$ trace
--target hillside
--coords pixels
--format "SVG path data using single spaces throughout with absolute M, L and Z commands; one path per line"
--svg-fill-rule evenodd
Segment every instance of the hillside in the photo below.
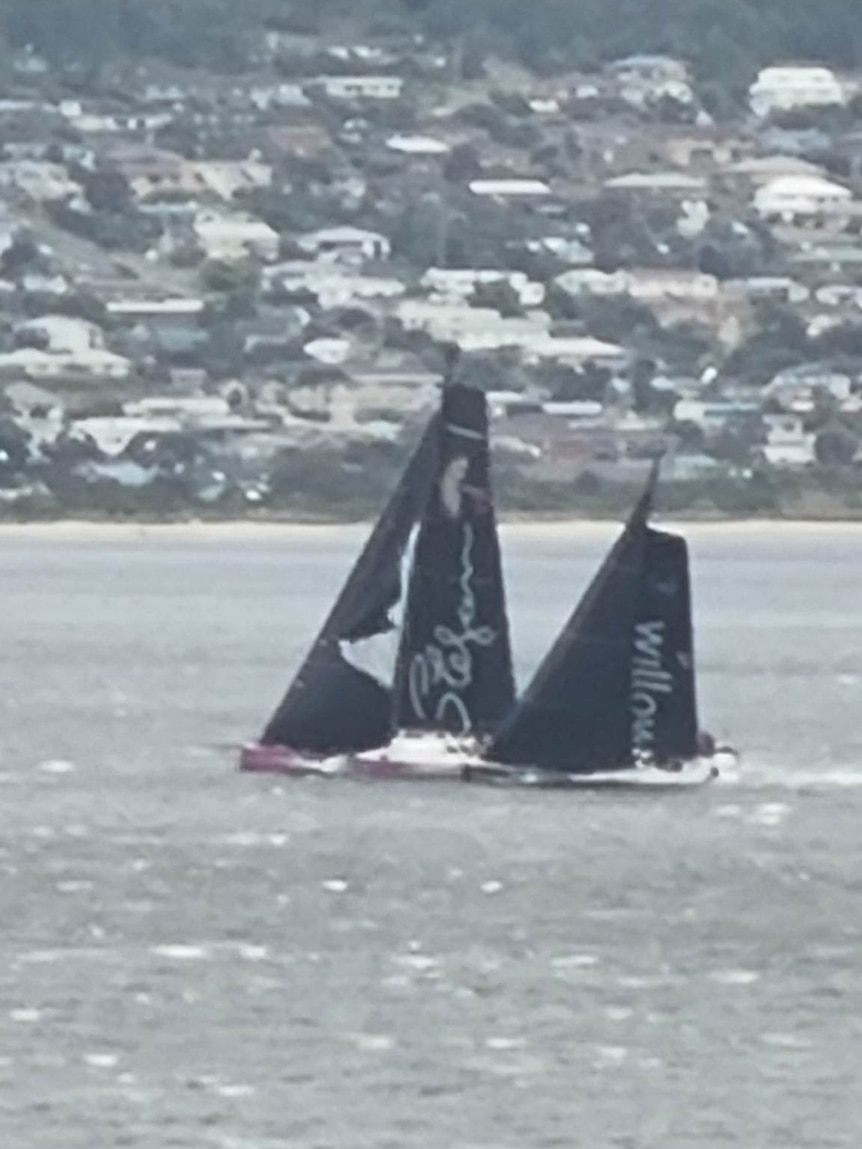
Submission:
M 593 65 L 632 52 L 668 52 L 691 58 L 700 77 L 735 86 L 763 62 L 792 57 L 822 58 L 841 68 L 862 66 L 862 27 L 857 0 L 534 0 L 529 5 L 520 0 L 320 0 L 311 6 L 303 0 L 97 0 L 0 0 L 0 30 L 13 48 L 29 45 L 52 62 L 101 64 L 117 53 L 160 56 L 176 63 L 230 69 L 243 67 L 245 51 L 265 23 L 304 33 L 348 29 L 355 34 L 422 33 L 443 41 L 463 36 L 467 49 L 513 56 L 541 71 Z

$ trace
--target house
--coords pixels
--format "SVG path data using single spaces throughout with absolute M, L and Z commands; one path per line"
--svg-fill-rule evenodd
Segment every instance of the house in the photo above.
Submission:
M 719 283 L 716 277 L 704 273 L 682 269 L 633 269 L 624 273 L 627 294 L 632 298 L 647 305 L 655 304 L 667 300 L 706 304 L 717 300 L 720 290 Z
M 525 334 L 521 343 L 526 360 L 534 363 L 543 360 L 548 360 L 576 367 L 582 367 L 588 363 L 609 368 L 613 370 L 623 368 L 630 360 L 630 354 L 624 347 L 590 337 L 575 337 L 553 336 L 548 333 Z
M 819 176 L 787 176 L 773 180 L 757 190 L 754 197 L 754 208 L 763 220 L 788 224 L 822 226 L 829 224 L 837 228 L 845 227 L 853 214 L 852 192 L 842 185 Z
M 835 242 L 824 236 L 824 239 L 815 244 L 806 241 L 791 257 L 791 262 L 797 267 L 806 271 L 838 275 L 851 275 L 856 276 L 862 273 L 862 246 L 852 242 L 848 238 L 847 242 Z
M 617 86 L 620 98 L 633 106 L 641 108 L 668 99 L 684 104 L 693 104 L 694 95 L 689 79 L 688 66 L 683 62 L 667 56 L 642 54 L 632 56 L 612 62 L 607 70 Z
M 500 178 L 485 178 L 472 180 L 469 184 L 469 189 L 474 195 L 509 200 L 531 200 L 540 199 L 551 195 L 551 188 L 546 182 L 538 179 Z
M 706 198 L 708 187 L 707 181 L 703 178 L 675 171 L 663 171 L 659 172 L 634 172 L 607 180 L 604 184 L 605 191 L 629 197 L 658 198 L 680 201 L 702 200 Z
M 429 157 L 446 155 L 451 150 L 446 143 L 431 136 L 397 134 L 390 137 L 385 141 L 385 145 L 389 150 L 416 157 Z
M 564 272 L 553 281 L 571 296 L 614 296 L 626 294 L 627 286 L 627 277 L 624 271 L 608 273 L 592 268 L 577 268 Z
M 386 260 L 391 253 L 391 244 L 387 237 L 379 233 L 353 227 L 344 226 L 323 229 L 300 236 L 297 243 L 302 250 L 314 256 L 329 256 L 337 259 Z
M 131 374 L 132 366 L 129 360 L 104 349 L 92 348 L 71 352 L 49 352 L 29 346 L 4 354 L 0 354 L 0 374 L 37 379 L 63 378 L 69 376 L 80 376 L 94 379 L 107 378 L 118 380 L 125 379 Z
M 123 323 L 136 324 L 150 324 L 162 326 L 185 326 L 191 321 L 197 321 L 205 309 L 205 302 L 202 298 L 184 297 L 153 298 L 122 298 L 109 301 L 106 305 L 107 314 L 113 319 Z
M 804 64 L 773 66 L 762 69 L 749 89 L 749 105 L 756 116 L 764 118 L 774 113 L 808 107 L 844 105 L 848 102 L 848 94 L 842 82 L 830 68 L 819 65 Z
M 810 288 L 788 276 L 759 276 L 727 282 L 725 286 L 729 292 L 734 292 L 751 301 L 768 299 L 777 302 L 793 305 L 804 304 L 810 297 Z
M 763 456 L 771 466 L 782 467 L 805 467 L 816 463 L 815 434 L 805 431 L 803 419 L 801 415 L 783 413 L 778 415 L 763 415 L 763 421 L 766 431 L 766 442 L 762 448 Z
M 531 281 L 524 272 L 471 268 L 463 269 L 429 268 L 420 279 L 420 286 L 426 288 L 436 298 L 452 300 L 457 299 L 468 300 L 478 287 L 504 283 L 516 293 L 522 306 L 529 307 L 541 306 L 545 297 L 545 289 L 543 284 Z
M 523 317 L 503 318 L 498 311 L 488 308 L 472 308 L 461 303 L 450 303 L 419 300 L 404 300 L 396 306 L 395 315 L 407 331 L 423 331 L 440 341 L 456 341 L 464 351 L 493 350 L 511 346 L 524 348 L 529 338 L 548 335 L 551 322 L 550 315 L 541 311 L 534 311 Z
M 774 399 L 784 411 L 802 415 L 809 414 L 816 409 L 821 394 L 828 394 L 840 405 L 850 401 L 853 389 L 853 380 L 849 374 L 822 363 L 811 363 L 780 371 L 762 391 L 764 399 Z
M 194 221 L 193 228 L 195 236 L 208 259 L 236 262 L 253 255 L 267 261 L 273 261 L 279 256 L 280 238 L 277 232 L 262 220 L 243 214 L 230 215 L 208 212 L 199 212 Z
M 333 75 L 320 77 L 314 82 L 314 86 L 321 88 L 329 99 L 341 101 L 390 101 L 400 99 L 404 88 L 404 79 L 396 75 L 361 75 L 349 76 Z
M 332 148 L 332 139 L 324 126 L 313 124 L 272 126 L 266 129 L 262 137 L 261 146 L 266 154 L 274 158 L 314 159 L 326 154 Z
M 812 177 L 822 177 L 827 174 L 824 168 L 798 156 L 779 153 L 745 159 L 725 166 L 720 175 L 723 183 L 730 184 L 744 181 L 757 186 L 768 184 L 779 178 Z
M 351 273 L 350 269 L 327 260 L 318 262 L 290 261 L 265 269 L 263 277 L 264 291 L 271 294 L 285 293 L 289 294 L 309 292 L 316 296 L 321 306 L 328 308 L 347 306 L 361 300 L 395 298 L 405 293 L 406 285 L 400 280 L 393 277 L 369 276 Z
M 62 315 L 46 315 L 20 324 L 15 328 L 16 336 L 31 339 L 36 338 L 42 345 L 42 349 L 54 353 L 68 353 L 74 355 L 94 349 L 104 348 L 104 335 L 100 328 L 94 324 L 79 318 Z
M 700 171 L 714 171 L 742 161 L 751 154 L 755 146 L 754 141 L 738 134 L 716 127 L 697 127 L 684 130 L 677 129 L 663 137 L 656 149 L 666 161 L 679 168 Z
M 44 202 L 68 198 L 80 192 L 79 186 L 70 179 L 63 165 L 44 161 L 22 160 L 0 163 L 0 187 L 17 191 L 29 199 L 38 202 Z

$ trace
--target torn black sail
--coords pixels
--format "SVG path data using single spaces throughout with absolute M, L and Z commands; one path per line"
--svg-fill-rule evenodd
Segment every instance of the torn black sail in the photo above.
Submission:
M 397 728 L 442 730 L 457 733 L 482 733 L 495 729 L 514 704 L 514 679 L 498 537 L 490 483 L 487 405 L 483 394 L 476 389 L 453 383 L 444 390 L 440 416 L 437 475 L 415 541 L 396 674 L 394 720 Z
M 350 646 L 393 629 L 391 613 L 400 596 L 402 559 L 411 532 L 426 502 L 434 476 L 437 457 L 439 415 L 433 417 L 397 488 L 367 542 L 331 612 L 289 690 L 267 726 L 262 739 L 263 744 L 284 746 L 323 755 L 371 749 L 385 744 L 392 732 L 392 687 L 351 663 L 349 656 Z

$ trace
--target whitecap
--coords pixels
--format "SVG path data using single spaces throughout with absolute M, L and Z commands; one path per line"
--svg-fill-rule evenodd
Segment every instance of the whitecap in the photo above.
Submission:
M 601 1065 L 620 1064 L 628 1058 L 629 1052 L 628 1047 L 618 1046 L 598 1046 L 596 1052 L 598 1056 L 596 1064 Z
M 782 803 L 766 803 L 758 806 L 751 815 L 751 821 L 756 824 L 771 828 L 779 826 L 786 818 L 790 812 L 790 807 Z
M 330 879 L 322 882 L 323 887 L 327 892 L 340 893 L 345 892 L 349 888 L 347 880 L 342 879 Z
M 709 975 L 712 980 L 722 985 L 729 986 L 744 986 L 752 984 L 760 980 L 761 974 L 755 971 L 746 969 L 730 969 L 728 970 L 720 970 L 714 971 Z
M 42 1011 L 36 1008 L 31 1008 L 23 1007 L 10 1010 L 9 1015 L 10 1019 L 19 1023 L 31 1024 L 39 1021 L 42 1016 Z
M 738 805 L 725 805 L 716 808 L 713 812 L 714 816 L 720 818 L 732 819 L 739 818 L 742 813 L 742 807 Z
M 158 956 L 179 961 L 193 961 L 206 960 L 210 955 L 205 947 L 186 944 L 165 944 L 150 948 L 151 952 Z
M 555 969 L 582 969 L 593 968 L 599 964 L 599 959 L 596 955 L 590 954 L 582 953 L 580 954 L 564 955 L 552 959 L 551 964 Z
M 491 1036 L 485 1040 L 485 1046 L 489 1049 L 497 1051 L 505 1051 L 519 1049 L 523 1048 L 526 1044 L 524 1038 L 515 1037 Z
M 77 768 L 75 764 L 66 760 L 49 760 L 39 764 L 38 769 L 44 773 L 54 775 L 61 775 L 74 772 Z
M 480 887 L 482 892 L 488 895 L 492 895 L 501 892 L 503 889 L 503 883 L 497 880 L 490 880 L 483 883 Z
M 74 893 L 90 891 L 93 888 L 94 882 L 87 880 L 67 880 L 56 883 L 56 890 L 61 893 Z
M 86 1065 L 93 1068 L 106 1069 L 114 1068 L 117 1064 L 119 1060 L 118 1055 L 110 1053 L 98 1052 L 84 1054 L 83 1059 Z
M 248 943 L 241 943 L 238 948 L 239 956 L 244 960 L 256 962 L 267 960 L 269 956 L 269 951 L 267 946 Z
M 257 1091 L 255 1086 L 244 1084 L 218 1084 L 213 1087 L 213 1092 L 220 1096 L 227 1098 L 236 1099 L 253 1096 Z
M 392 1036 L 384 1034 L 360 1033 L 352 1033 L 347 1035 L 349 1039 L 357 1048 L 369 1052 L 385 1052 L 395 1048 L 396 1042 Z
M 791 1034 L 776 1032 L 769 1032 L 760 1035 L 760 1040 L 763 1044 L 778 1048 L 795 1049 L 801 1050 L 811 1048 L 812 1043 L 805 1038 Z
M 436 959 L 428 955 L 413 953 L 402 955 L 394 955 L 392 961 L 402 966 L 421 972 L 426 972 L 434 970 L 438 967 L 439 963 Z
M 624 1007 L 607 1007 L 605 1010 L 605 1016 L 610 1020 L 616 1022 L 622 1022 L 630 1019 L 633 1015 L 634 1010 Z

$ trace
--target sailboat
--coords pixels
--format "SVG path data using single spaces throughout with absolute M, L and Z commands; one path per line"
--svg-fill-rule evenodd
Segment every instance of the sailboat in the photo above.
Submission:
M 474 750 L 474 739 L 497 728 L 514 704 L 514 680 L 497 530 L 490 485 L 487 405 L 482 392 L 448 380 L 444 385 L 440 405 L 302 666 L 259 741 L 242 750 L 241 769 L 292 775 L 335 774 L 362 777 L 458 777 L 465 750 Z
M 704 784 L 718 776 L 718 760 L 734 754 L 729 748 L 717 748 L 711 736 L 699 732 L 688 554 L 684 538 L 648 525 L 659 466 L 657 462 L 623 531 L 523 695 L 479 759 L 465 766 L 466 780 L 584 788 L 677 788 Z

